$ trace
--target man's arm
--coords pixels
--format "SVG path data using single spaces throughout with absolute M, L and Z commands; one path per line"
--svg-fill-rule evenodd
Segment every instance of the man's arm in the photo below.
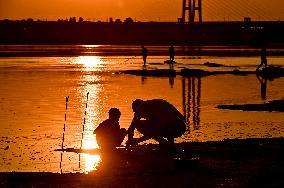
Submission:
M 127 131 L 128 136 L 127 145 L 131 145 L 133 144 L 132 141 L 133 143 L 134 130 L 135 130 L 137 125 L 139 122 L 139 116 L 138 118 L 137 113 L 135 113 L 131 123 Z
M 128 141 L 133 140 L 134 132 L 134 131 L 136 127 L 136 123 L 137 121 L 135 117 L 134 117 L 129 128 L 128 129 L 127 134 L 128 132 Z

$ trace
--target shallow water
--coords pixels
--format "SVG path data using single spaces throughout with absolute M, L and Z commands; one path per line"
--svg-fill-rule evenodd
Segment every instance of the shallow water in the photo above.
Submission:
M 145 99 L 162 98 L 167 100 L 186 116 L 188 128 L 186 133 L 181 138 L 177 138 L 176 142 L 222 140 L 229 138 L 261 138 L 280 137 L 284 136 L 284 114 L 279 112 L 248 112 L 217 109 L 216 105 L 225 104 L 261 103 L 272 100 L 283 99 L 284 89 L 284 78 L 279 78 L 272 81 L 267 80 L 265 93 L 261 88 L 261 84 L 255 75 L 242 76 L 230 75 L 220 75 L 197 78 L 185 78 L 178 76 L 174 78 L 162 77 L 144 77 L 114 73 L 120 70 L 137 69 L 142 69 L 141 57 L 133 57 L 133 53 L 121 55 L 113 55 L 116 50 L 120 51 L 122 47 L 110 46 L 105 46 L 103 50 L 114 52 L 110 55 L 94 56 L 26 57 L 6 57 L 0 58 L 0 152 L 0 171 L 15 171 L 76 172 L 89 172 L 96 169 L 100 163 L 100 156 L 83 154 L 63 153 L 61 162 L 61 153 L 53 150 L 61 148 L 64 122 L 66 126 L 64 147 L 73 147 L 80 148 L 83 133 L 82 148 L 96 148 L 97 146 L 93 131 L 100 122 L 107 118 L 109 108 L 118 107 L 122 113 L 120 121 L 121 127 L 129 127 L 133 114 L 131 107 L 132 101 L 137 98 Z M 195 68 L 201 68 L 205 70 L 233 70 L 237 68 L 241 70 L 254 70 L 259 61 L 259 57 L 255 56 L 243 57 L 203 56 L 177 56 L 175 68 L 179 71 L 182 67 Z M 168 58 L 163 55 L 150 55 L 148 59 L 148 69 L 169 68 L 162 62 Z M 280 56 L 268 57 L 269 64 L 284 66 L 284 58 Z M 211 62 L 223 64 L 228 67 L 207 67 L 202 64 L 205 62 Z M 69 96 L 68 109 L 65 109 L 65 96 Z M 89 47 L 85 51 L 90 50 L 96 54 L 95 46 Z M 165 51 L 166 47 L 152 48 L 158 51 Z M 84 132 L 83 130 L 84 118 L 86 119 Z M 65 112 L 67 116 L 66 123 L 64 119 Z M 156 143 L 152 140 L 144 143 Z M 89 97 L 87 102 L 87 92 L 89 92 Z M 124 45 L 123 49 L 128 49 Z M 33 47 L 37 50 L 37 46 Z

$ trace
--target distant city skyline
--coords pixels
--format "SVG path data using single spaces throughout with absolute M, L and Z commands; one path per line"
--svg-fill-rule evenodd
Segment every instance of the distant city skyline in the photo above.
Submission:
M 30 18 L 44 20 L 50 20 L 65 19 L 71 17 L 82 17 L 86 20 L 93 21 L 106 21 L 110 18 L 123 20 L 128 17 L 130 17 L 138 21 L 177 21 L 177 18 L 181 17 L 182 4 L 182 0 L 145 0 L 141 1 L 135 0 L 83 0 L 30 0 L 0 0 L 0 19 L 11 19 L 13 20 Z M 284 20 L 284 13 L 283 9 L 284 5 L 284 0 L 203 0 L 203 21 L 228 21 L 243 20 L 244 17 L 250 17 L 254 20 Z

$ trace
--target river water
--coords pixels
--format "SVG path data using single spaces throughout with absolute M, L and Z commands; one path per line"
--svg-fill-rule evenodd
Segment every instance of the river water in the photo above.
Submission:
M 162 98 L 173 104 L 187 118 L 187 132 L 181 137 L 174 140 L 178 142 L 209 141 L 236 138 L 267 138 L 284 136 L 284 114 L 279 112 L 248 112 L 217 109 L 216 106 L 220 104 L 236 104 L 261 103 L 284 98 L 284 78 L 265 81 L 265 92 L 263 88 L 263 83 L 254 75 L 239 76 L 233 75 L 218 75 L 199 78 L 167 77 L 145 77 L 122 74 L 116 74 L 119 70 L 142 69 L 142 58 L 138 55 L 140 51 L 140 46 L 0 46 L 0 53 L 6 53 L 5 57 L 0 57 L 0 171 L 35 172 L 82 172 L 87 173 L 96 169 L 100 163 L 101 159 L 99 155 L 78 154 L 72 153 L 63 153 L 61 161 L 61 152 L 53 150 L 61 148 L 63 131 L 65 136 L 64 148 L 98 148 L 93 130 L 108 116 L 108 111 L 112 106 L 120 109 L 122 113 L 120 121 L 121 127 L 128 128 L 133 116 L 131 105 L 132 101 L 138 98 L 145 99 Z M 225 54 L 241 53 L 244 49 L 233 49 L 226 47 L 208 47 L 204 49 L 212 53 L 203 55 L 190 55 L 190 50 L 184 52 L 184 48 L 176 46 L 175 68 L 178 72 L 181 68 L 198 68 L 206 70 L 255 70 L 260 60 L 259 55 L 229 56 Z M 169 68 L 163 62 L 168 59 L 166 46 L 149 46 L 149 52 L 147 68 L 154 69 Z M 273 65 L 284 66 L 284 56 L 274 56 L 268 57 L 268 62 Z M 226 65 L 222 67 L 207 67 L 202 63 L 211 62 Z M 68 107 L 66 111 L 66 96 L 69 96 Z M 212 51 L 218 54 L 222 51 L 223 55 L 213 56 Z M 155 143 L 154 139 L 141 144 Z M 245 49 L 245 51 L 257 51 L 257 49 Z M 66 124 L 65 133 L 63 130 L 64 124 Z M 83 133 L 83 140 L 81 146 L 82 134 Z M 84 118 L 85 123 L 83 131 Z

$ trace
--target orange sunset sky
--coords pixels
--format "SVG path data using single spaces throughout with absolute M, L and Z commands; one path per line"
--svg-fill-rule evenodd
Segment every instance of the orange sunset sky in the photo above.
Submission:
M 176 21 L 179 16 L 181 18 L 182 0 L 0 0 L 0 19 L 24 19 L 28 18 L 54 20 L 68 18 L 72 16 L 85 18 L 83 20 L 98 21 L 98 20 L 105 21 L 111 17 L 115 19 L 119 18 L 123 20 L 127 17 L 131 17 L 139 21 Z M 243 17 L 250 17 L 254 20 L 284 20 L 284 0 L 203 0 L 203 20 L 208 21 L 224 21 L 243 20 Z

